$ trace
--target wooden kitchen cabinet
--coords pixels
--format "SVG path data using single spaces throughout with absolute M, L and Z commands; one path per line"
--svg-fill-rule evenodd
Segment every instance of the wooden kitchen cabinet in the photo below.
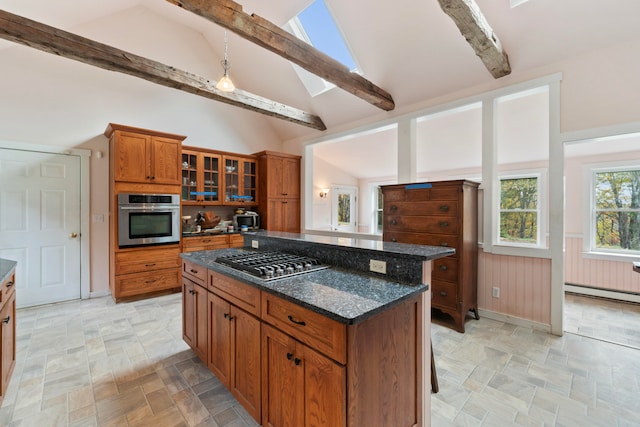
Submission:
M 181 170 L 181 197 L 183 205 L 220 205 L 222 202 L 221 181 L 222 155 L 214 152 L 193 147 L 184 147 L 183 145 L 181 159 L 182 159 Z
M 262 425 L 278 427 L 314 426 L 337 427 L 346 425 L 346 368 L 272 327 L 263 323 L 262 336 L 263 412 Z
M 104 134 L 110 139 L 110 157 L 112 164 L 113 179 L 117 182 L 164 184 L 169 185 L 179 185 L 181 181 L 180 166 L 182 142 L 186 137 L 114 124 L 109 124 Z
M 222 158 L 224 168 L 223 172 L 223 188 L 224 192 L 222 201 L 224 205 L 241 206 L 256 206 L 258 203 L 258 165 L 256 159 L 252 156 L 241 156 L 223 155 Z
M 260 291 L 254 288 L 230 278 L 210 272 L 208 303 L 209 334 L 208 339 L 208 367 L 242 404 L 255 419 L 259 420 L 261 415 L 261 368 L 260 345 L 261 330 L 259 318 L 237 306 L 231 301 L 248 308 L 253 312 L 259 314 Z
M 179 289 L 181 285 L 180 274 L 181 269 L 180 252 L 179 246 L 171 247 L 156 246 L 152 247 L 134 248 L 120 251 L 114 254 L 114 279 L 112 291 L 112 296 L 118 303 L 125 298 L 174 289 Z
M 434 261 L 432 275 L 432 307 L 450 315 L 454 321 L 452 325 L 458 332 L 465 332 L 465 317 L 470 310 L 478 320 L 477 289 L 478 202 L 477 195 L 478 183 L 464 180 L 383 186 L 383 241 L 451 247 L 456 250 L 455 254 Z
M 265 151 L 256 154 L 259 162 L 259 185 L 261 189 L 259 197 L 259 211 L 262 223 L 260 227 L 273 231 L 300 232 L 300 156 Z
M 421 405 L 423 357 L 423 308 L 421 296 L 402 302 L 358 323 L 348 325 L 234 278 L 207 269 L 208 309 L 208 366 L 261 426 L 294 427 L 317 426 L 321 427 L 374 426 L 414 427 L 422 424 L 423 414 Z M 184 259 L 183 274 L 187 279 L 202 280 L 204 268 Z M 185 310 L 195 310 L 193 303 L 184 300 Z
M 9 276 L 0 285 L 0 406 L 7 393 L 8 386 L 16 363 L 16 323 L 15 268 L 9 274 Z
M 201 286 L 183 276 L 182 281 L 183 309 L 183 339 L 194 351 L 201 361 L 207 364 L 208 336 L 208 319 L 207 315 L 208 301 L 208 293 L 206 287 Z
M 211 250 L 229 248 L 236 248 L 244 246 L 244 238 L 242 234 L 212 234 L 208 235 L 200 235 L 187 237 L 183 237 L 182 242 L 182 252 L 189 252 L 205 250 Z

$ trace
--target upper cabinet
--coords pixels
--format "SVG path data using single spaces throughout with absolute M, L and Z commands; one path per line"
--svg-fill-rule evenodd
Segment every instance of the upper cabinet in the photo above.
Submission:
M 182 180 L 182 203 L 186 205 L 217 205 L 221 204 L 221 186 L 222 178 L 221 174 L 222 160 L 222 155 L 190 147 L 183 147 L 182 152 L 181 178 Z
M 104 134 L 111 140 L 111 159 L 113 166 L 113 181 L 120 182 L 175 185 L 180 185 L 181 142 L 187 137 L 114 124 L 109 124 Z
M 238 156 L 225 155 L 222 157 L 224 166 L 224 195 L 223 204 L 236 206 L 240 205 L 249 206 L 253 206 L 257 205 L 258 189 L 257 163 L 255 158 Z

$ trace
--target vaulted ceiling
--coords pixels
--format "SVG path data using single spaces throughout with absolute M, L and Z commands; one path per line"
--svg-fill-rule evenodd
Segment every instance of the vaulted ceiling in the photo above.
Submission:
M 321 116 L 329 131 L 376 117 L 383 119 L 411 109 L 414 105 L 481 84 L 492 84 L 495 80 L 476 56 L 451 19 L 443 13 L 437 0 L 400 0 L 392 1 L 352 0 L 326 0 L 365 77 L 391 94 L 396 104 L 394 111 L 386 112 L 338 88 L 311 98 L 287 61 L 233 34 L 229 34 L 229 54 L 232 65 L 231 74 L 238 88 Z M 42 0 L 0 0 L 1 9 L 215 80 L 222 74 L 219 62 L 223 55 L 223 28 L 163 0 L 60 0 L 53 2 Z M 131 96 L 143 98 L 129 114 L 157 107 L 159 99 L 165 100 L 166 92 L 158 92 L 146 82 L 108 72 L 85 73 L 86 65 L 23 51 L 28 49 L 0 39 L 0 111 L 4 118 L 0 126 L 0 137 L 18 138 L 15 126 L 24 126 L 29 115 L 44 129 L 66 119 L 67 139 L 81 141 L 97 135 L 91 127 L 72 122 L 92 103 L 112 103 L 114 109 L 127 103 L 114 98 Z M 508 0 L 477 0 L 478 5 L 508 53 L 513 74 L 501 79 L 517 81 L 519 76 L 533 69 L 593 50 L 637 38 L 637 20 L 640 15 L 640 2 L 629 0 L 532 0 L 512 9 Z M 273 137 L 282 141 L 320 135 L 320 131 L 254 113 L 237 114 L 238 107 L 220 104 L 215 110 L 233 122 L 232 116 L 239 114 L 245 124 L 248 119 L 269 128 Z M 311 0 L 239 0 L 246 13 L 254 13 L 278 25 L 283 24 L 307 6 Z M 83 91 L 56 92 L 56 80 L 75 73 Z M 216 101 L 194 103 L 187 98 L 195 95 L 175 95 L 175 104 L 193 109 Z M 171 114 L 166 113 L 162 130 L 175 132 L 185 128 L 172 123 Z M 23 69 L 21 73 L 4 74 L 2 67 L 10 61 Z M 195 111 L 192 128 L 207 117 Z M 67 113 L 62 115 L 43 114 L 56 109 Z M 109 88 L 113 98 L 104 96 L 100 89 Z M 126 32 L 119 25 L 127 25 Z

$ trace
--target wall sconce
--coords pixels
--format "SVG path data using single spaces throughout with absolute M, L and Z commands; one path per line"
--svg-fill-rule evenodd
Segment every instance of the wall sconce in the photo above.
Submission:
M 328 189 L 324 189 L 320 191 L 319 196 L 321 198 L 326 198 L 328 194 Z

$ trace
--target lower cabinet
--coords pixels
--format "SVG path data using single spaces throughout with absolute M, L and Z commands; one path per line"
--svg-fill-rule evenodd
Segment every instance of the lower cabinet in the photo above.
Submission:
M 364 426 L 413 427 L 422 424 L 422 391 L 425 387 L 421 362 L 425 360 L 421 319 L 424 315 L 421 296 L 405 301 L 360 322 L 348 325 L 230 277 L 208 270 L 206 283 L 207 289 L 207 365 L 259 424 L 271 427 L 331 427 Z M 183 259 L 183 296 L 185 341 L 197 352 L 201 352 L 198 325 L 203 325 L 201 300 L 188 291 L 200 291 L 204 276 L 203 268 Z
M 261 416 L 260 333 L 260 320 L 213 293 L 209 293 L 208 299 L 209 333 L 209 352 L 208 367 L 257 421 Z
M 194 351 L 199 358 L 205 363 L 207 362 L 208 330 L 207 305 L 208 301 L 208 291 L 203 287 L 195 283 L 188 278 L 182 277 L 182 283 L 183 305 L 183 339 Z
M 346 425 L 346 368 L 272 327 L 262 324 L 262 352 L 263 398 L 263 426 L 323 426 L 330 427 Z
M 229 248 L 236 248 L 244 246 L 244 236 L 241 234 L 227 234 L 217 235 L 213 234 L 211 235 L 184 237 L 182 240 L 182 252 L 189 252 L 207 250 L 211 250 Z
M 176 288 L 180 289 L 180 246 L 170 247 L 138 248 L 116 252 L 114 258 L 114 277 L 111 292 L 114 299 L 118 302 L 126 298 L 138 296 Z
M 6 395 L 10 379 L 14 369 L 16 361 L 16 347 L 15 342 L 16 334 L 15 273 L 15 269 L 4 282 L 0 283 L 0 406 Z

